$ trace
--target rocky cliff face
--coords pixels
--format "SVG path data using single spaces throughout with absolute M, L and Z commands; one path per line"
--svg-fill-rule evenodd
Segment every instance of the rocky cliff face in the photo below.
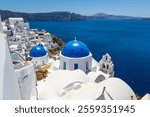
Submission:
M 0 10 L 0 15 L 1 13 L 2 20 L 5 20 L 9 18 L 10 17 L 20 17 L 24 18 L 25 21 L 29 21 L 44 20 L 48 20 L 46 21 L 51 20 L 65 20 L 63 21 L 68 20 L 66 21 L 73 20 L 84 20 L 86 17 L 79 14 L 68 12 L 58 12 L 42 13 L 28 13 L 18 12 L 14 12 L 6 10 Z

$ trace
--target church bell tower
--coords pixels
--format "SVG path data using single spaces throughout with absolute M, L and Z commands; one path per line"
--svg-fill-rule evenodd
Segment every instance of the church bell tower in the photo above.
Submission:
M 107 53 L 104 55 L 103 56 L 99 63 L 100 67 L 100 69 L 99 70 L 105 73 L 110 75 L 110 77 L 114 77 L 114 65 L 109 54 Z

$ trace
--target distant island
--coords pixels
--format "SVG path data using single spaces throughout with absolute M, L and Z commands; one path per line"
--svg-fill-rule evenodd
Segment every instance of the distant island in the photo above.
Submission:
M 147 18 L 143 17 L 139 17 L 129 16 L 115 15 L 108 14 L 102 13 L 98 13 L 96 14 L 95 14 L 89 17 L 91 19 L 131 19 L 144 20 L 150 20 L 150 18 L 149 18 L 145 17 Z
M 29 13 L 19 12 L 15 12 L 7 10 L 0 10 L 0 14 L 2 18 L 2 20 L 5 20 L 9 18 L 10 17 L 20 17 L 24 18 L 25 21 L 66 21 L 81 20 L 85 20 L 102 19 L 135 19 L 144 20 L 142 19 L 146 20 L 150 20 L 150 18 L 136 17 L 128 16 L 112 15 L 102 13 L 98 13 L 91 16 L 80 15 L 80 14 L 68 12 L 66 11 L 55 12 L 43 13 Z

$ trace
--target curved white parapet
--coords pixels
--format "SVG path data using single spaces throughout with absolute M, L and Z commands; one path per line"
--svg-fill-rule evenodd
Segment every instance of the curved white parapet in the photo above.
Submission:
M 147 94 L 143 96 L 141 100 L 150 100 L 150 94 L 147 93 Z
M 49 75 L 47 79 L 38 82 L 38 88 L 37 86 L 39 99 L 44 100 L 56 99 L 69 100 L 136 100 L 136 97 L 134 92 L 133 91 L 125 82 L 118 78 L 109 78 L 102 81 L 98 83 L 91 82 L 88 77 L 91 77 L 87 75 L 82 71 L 80 70 L 71 71 L 67 70 L 57 70 L 59 71 L 55 71 Z M 91 78 L 95 79 L 94 77 Z
M 5 35 L 0 33 L 0 52 L 1 56 L 0 63 L 0 99 L 3 100 L 16 100 L 21 99 L 20 97 L 20 93 L 19 88 L 18 81 L 15 75 L 15 71 L 14 70 L 13 65 L 10 54 L 8 47 L 8 46 Z
M 107 79 L 97 84 L 94 84 L 90 82 L 82 84 L 80 89 L 75 91 L 76 90 L 73 90 L 69 92 L 61 98 L 63 99 L 80 100 L 136 100 L 136 98 L 135 94 L 131 88 L 123 81 L 121 79 L 115 78 L 109 78 L 111 79 Z

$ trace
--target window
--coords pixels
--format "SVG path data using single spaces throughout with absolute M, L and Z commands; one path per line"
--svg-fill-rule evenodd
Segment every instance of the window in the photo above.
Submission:
M 106 54 L 106 62 L 108 60 L 108 56 Z
M 74 68 L 75 70 L 78 69 L 78 64 L 74 64 Z
M 86 70 L 90 69 L 89 68 L 88 62 L 86 62 Z
M 109 69 L 109 65 L 107 65 L 107 71 Z
M 102 64 L 103 69 L 105 69 L 105 64 Z
M 63 65 L 63 69 L 66 70 L 66 62 L 64 62 Z

